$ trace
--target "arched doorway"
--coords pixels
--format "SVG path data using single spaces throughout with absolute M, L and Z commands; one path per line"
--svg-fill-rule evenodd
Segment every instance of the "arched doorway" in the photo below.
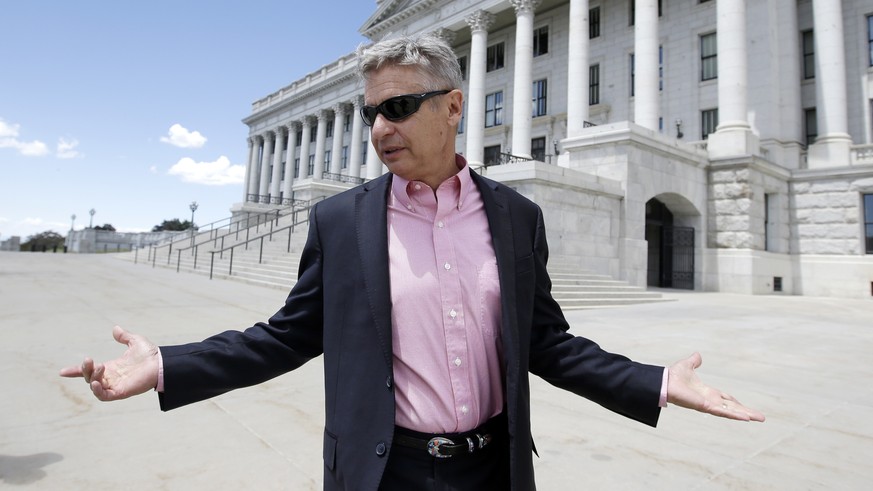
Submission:
M 694 280 L 695 232 L 693 227 L 681 226 L 674 224 L 674 216 L 670 209 L 658 198 L 653 198 L 646 203 L 646 216 L 645 237 L 648 244 L 648 258 L 647 285 L 657 287 L 687 289 L 694 290 Z

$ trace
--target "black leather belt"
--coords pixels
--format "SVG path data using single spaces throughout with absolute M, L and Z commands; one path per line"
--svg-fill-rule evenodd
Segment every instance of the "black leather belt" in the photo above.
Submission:
M 435 436 L 429 439 L 418 438 L 400 433 L 395 433 L 394 439 L 394 443 L 410 448 L 426 450 L 432 456 L 438 458 L 448 458 L 461 455 L 470 454 L 483 449 L 493 440 L 492 434 L 484 434 L 474 433 L 469 436 L 451 439 L 443 436 Z

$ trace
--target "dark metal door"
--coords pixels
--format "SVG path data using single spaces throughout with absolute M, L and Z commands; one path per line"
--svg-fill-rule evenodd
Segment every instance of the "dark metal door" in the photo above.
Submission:
M 662 270 L 662 284 L 667 287 L 694 290 L 694 229 L 690 227 L 663 227 Z

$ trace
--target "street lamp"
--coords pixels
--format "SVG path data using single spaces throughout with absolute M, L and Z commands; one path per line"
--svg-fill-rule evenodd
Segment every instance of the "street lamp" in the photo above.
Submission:
M 74 225 L 76 217 L 75 213 L 74 215 L 73 213 L 71 216 L 71 231 L 74 230 Z
M 198 207 L 197 201 L 193 201 L 189 206 L 190 209 L 192 214 L 191 217 L 191 227 L 193 230 L 194 224 L 194 214 Z
M 89 228 L 93 228 L 93 217 L 96 213 L 96 210 L 92 208 L 89 212 L 90 216 Z

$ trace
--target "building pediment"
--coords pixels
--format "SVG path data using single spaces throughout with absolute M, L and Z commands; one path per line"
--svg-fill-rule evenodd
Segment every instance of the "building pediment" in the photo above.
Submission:
M 396 25 L 436 4 L 440 0 L 384 0 L 377 4 L 377 11 L 360 27 L 359 32 L 371 39 L 376 39 L 381 38 L 384 33 L 391 32 L 391 27 Z

